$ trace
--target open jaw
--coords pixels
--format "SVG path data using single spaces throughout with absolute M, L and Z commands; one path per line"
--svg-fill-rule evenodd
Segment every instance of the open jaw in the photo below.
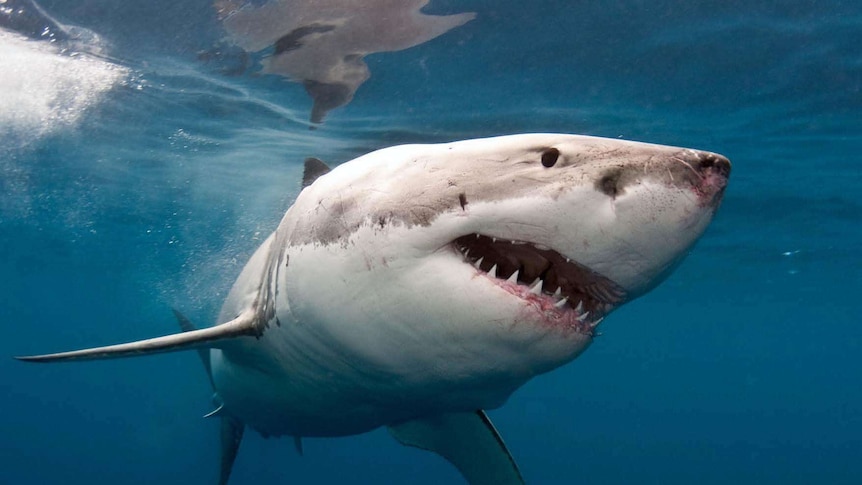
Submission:
M 608 278 L 562 255 L 554 250 L 535 243 L 502 239 L 478 234 L 470 234 L 454 240 L 452 245 L 465 261 L 475 267 L 479 272 L 510 293 L 520 298 L 540 312 L 544 321 L 553 325 L 561 325 L 592 336 L 596 327 L 608 313 L 627 300 L 626 291 Z

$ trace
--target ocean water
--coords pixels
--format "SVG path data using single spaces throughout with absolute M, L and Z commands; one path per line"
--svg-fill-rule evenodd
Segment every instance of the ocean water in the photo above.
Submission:
M 434 0 L 421 11 L 437 16 L 475 12 L 475 18 L 410 48 L 367 50 L 368 79 L 356 86 L 353 100 L 329 111 L 321 124 L 309 123 L 312 100 L 301 84 L 260 68 L 270 52 L 245 54 L 210 2 L 43 1 L 35 12 L 30 2 L 0 0 L 0 96 L 0 357 L 0 484 L 210 484 L 217 480 L 218 423 L 199 418 L 211 409 L 209 385 L 194 353 L 47 366 L 18 363 L 11 356 L 113 343 L 174 332 L 173 306 L 201 325 L 211 324 L 235 276 L 298 193 L 302 159 L 310 155 L 337 164 L 374 149 L 400 143 L 441 141 L 520 132 L 569 132 L 694 147 L 723 153 L 735 164 L 719 216 L 681 267 L 655 291 L 613 313 L 593 347 L 571 364 L 533 380 L 491 414 L 529 484 L 762 484 L 862 484 L 862 298 L 862 50 L 862 3 L 853 1 L 627 1 L 622 2 Z M 305 440 L 305 456 L 298 456 L 291 441 L 245 434 L 231 484 L 332 483 L 461 483 L 456 470 L 435 455 L 400 446 L 383 430 L 349 438 Z M 29 9 L 35 22 L 11 21 L 15 9 Z M 362 9 L 387 2 L 351 2 Z M 316 10 L 297 0 L 293 8 Z

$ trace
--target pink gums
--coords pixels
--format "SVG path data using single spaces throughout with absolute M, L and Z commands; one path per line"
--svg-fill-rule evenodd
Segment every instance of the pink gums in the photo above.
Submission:
M 720 200 L 728 181 L 727 176 L 711 171 L 701 178 L 700 183 L 692 186 L 693 190 L 698 197 L 699 203 L 702 207 L 716 205 Z
M 544 294 L 537 295 L 529 291 L 526 286 L 491 277 L 480 271 L 479 273 L 507 292 L 523 300 L 525 312 L 534 320 L 538 317 L 539 322 L 549 326 L 566 330 L 593 337 L 595 331 L 589 319 L 582 322 L 577 319 L 582 315 L 567 304 L 561 308 L 556 308 L 554 299 Z

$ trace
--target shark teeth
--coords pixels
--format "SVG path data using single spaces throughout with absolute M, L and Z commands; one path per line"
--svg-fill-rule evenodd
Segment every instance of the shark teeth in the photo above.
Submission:
M 542 293 L 543 285 L 544 281 L 540 278 L 537 278 L 536 280 L 530 289 L 530 292 L 536 295 L 540 295 Z
M 516 270 L 516 271 L 512 273 L 510 277 L 507 279 L 507 283 L 518 284 L 518 282 L 519 270 Z
M 501 284 L 516 285 L 524 298 L 538 298 L 541 308 L 560 319 L 564 314 L 566 320 L 590 333 L 613 308 L 626 299 L 625 291 L 614 282 L 548 247 L 538 243 L 506 239 L 472 233 L 454 240 L 452 245 L 461 255 L 464 261 L 489 278 L 499 280 Z
M 553 292 L 545 291 L 545 281 L 541 277 L 534 280 L 531 284 L 527 285 L 519 280 L 521 270 L 515 270 L 506 280 L 507 283 L 526 287 L 529 294 L 548 297 L 554 301 L 553 305 L 557 310 L 564 311 L 568 308 L 579 315 L 575 319 L 582 323 L 589 323 L 593 329 L 597 324 L 588 322 L 588 318 L 595 312 L 585 311 L 585 306 L 583 300 L 579 300 L 577 306 L 569 306 L 569 296 L 563 295 L 561 287 L 557 287 Z M 492 278 L 503 279 L 498 273 L 498 265 L 496 263 L 488 270 L 487 275 Z M 482 258 L 470 264 L 481 270 L 480 266 L 484 258 Z M 598 323 L 603 319 L 599 318 Z

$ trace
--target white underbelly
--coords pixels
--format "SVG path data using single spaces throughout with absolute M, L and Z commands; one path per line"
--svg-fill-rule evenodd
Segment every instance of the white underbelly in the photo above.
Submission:
M 412 363 L 405 362 L 404 370 L 378 367 L 372 363 L 357 360 L 309 340 L 299 338 L 302 332 L 294 332 L 282 326 L 268 329 L 260 339 L 245 338 L 233 348 L 211 350 L 213 379 L 226 410 L 249 426 L 266 435 L 321 436 L 338 436 L 362 433 L 378 427 L 424 415 L 446 412 L 496 408 L 503 404 L 508 397 L 525 380 L 464 373 L 459 376 L 435 373 L 432 369 L 420 372 L 407 372 Z

